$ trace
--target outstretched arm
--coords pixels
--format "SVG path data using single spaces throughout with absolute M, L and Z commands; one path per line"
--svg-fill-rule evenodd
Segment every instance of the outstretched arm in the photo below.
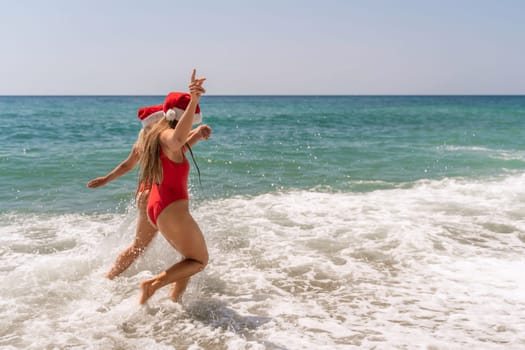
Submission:
M 87 188 L 95 188 L 100 187 L 105 185 L 109 182 L 127 173 L 136 165 L 140 158 L 140 153 L 136 144 L 135 144 L 127 158 L 118 165 L 110 172 L 107 175 L 90 180 L 87 184 Z
M 185 153 L 187 150 L 187 146 L 188 144 L 191 148 L 192 147 L 197 143 L 202 140 L 208 140 L 211 135 L 212 129 L 206 124 L 202 124 L 191 131 L 188 137 L 183 150 Z

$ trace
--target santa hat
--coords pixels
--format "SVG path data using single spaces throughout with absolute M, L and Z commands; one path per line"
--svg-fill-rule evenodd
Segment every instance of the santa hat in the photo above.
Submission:
M 152 124 L 161 119 L 164 115 L 163 109 L 163 105 L 154 105 L 156 106 L 151 106 L 143 107 L 138 110 L 138 118 L 141 122 L 143 127 L 145 127 Z
M 186 93 L 178 92 L 172 92 L 167 95 L 164 103 L 163 108 L 165 115 L 168 120 L 179 120 L 182 116 L 185 110 L 190 102 L 191 98 L 190 94 Z M 200 106 L 197 104 L 194 116 L 193 123 L 194 124 L 200 123 L 202 120 L 202 116 L 200 112 Z

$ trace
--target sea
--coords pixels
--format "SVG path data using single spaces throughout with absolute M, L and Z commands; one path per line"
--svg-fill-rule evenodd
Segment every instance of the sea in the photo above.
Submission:
M 191 212 L 206 237 L 211 261 L 204 271 L 193 277 L 181 304 L 169 300 L 169 286 L 160 290 L 143 306 L 139 305 L 140 281 L 157 274 L 182 258 L 159 233 L 141 257 L 119 277 L 111 281 L 104 277 L 119 253 L 133 242 L 137 212 L 134 199 L 139 167 L 101 188 L 87 189 L 87 181 L 106 174 L 127 157 L 139 131 L 137 108 L 163 102 L 163 96 L 2 96 L 0 104 L 0 349 L 170 349 L 330 350 L 349 349 L 525 349 L 525 96 L 203 96 L 200 102 L 204 122 L 214 130 L 210 139 L 192 147 L 201 176 L 192 161 L 190 178 Z

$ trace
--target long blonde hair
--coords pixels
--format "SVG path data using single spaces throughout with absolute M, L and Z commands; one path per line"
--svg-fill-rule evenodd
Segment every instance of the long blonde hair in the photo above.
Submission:
M 139 154 L 139 157 L 142 153 L 142 151 L 144 146 L 144 142 L 145 136 L 147 133 L 143 127 L 139 132 L 137 139 L 134 146 Z
M 153 182 L 157 184 L 161 183 L 163 179 L 163 175 L 162 162 L 159 155 L 160 147 L 160 134 L 165 130 L 169 128 L 175 128 L 177 124 L 177 120 L 168 121 L 166 118 L 162 118 L 153 125 L 150 130 L 142 134 L 139 141 L 142 152 L 140 158 L 141 170 L 139 178 L 139 184 L 142 183 L 147 187 L 151 186 Z M 190 152 L 192 159 L 198 173 L 199 183 L 201 183 L 201 175 L 200 170 L 197 164 L 190 145 L 186 142 L 185 146 Z
M 141 171 L 139 179 L 139 182 L 144 184 L 146 186 L 150 186 L 153 182 L 160 184 L 163 178 L 162 163 L 159 156 L 160 147 L 160 134 L 165 130 L 172 127 L 171 123 L 165 118 L 163 118 L 155 123 L 147 133 L 146 132 L 142 139 L 142 152 L 140 160 L 141 167 Z

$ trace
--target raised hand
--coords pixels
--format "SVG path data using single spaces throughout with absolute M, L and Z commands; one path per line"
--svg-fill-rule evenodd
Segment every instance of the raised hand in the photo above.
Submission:
M 192 98 L 194 98 L 199 99 L 201 95 L 205 93 L 206 91 L 202 86 L 206 78 L 202 78 L 196 79 L 196 71 L 197 70 L 193 69 L 191 77 L 191 81 L 189 87 L 190 93 Z

